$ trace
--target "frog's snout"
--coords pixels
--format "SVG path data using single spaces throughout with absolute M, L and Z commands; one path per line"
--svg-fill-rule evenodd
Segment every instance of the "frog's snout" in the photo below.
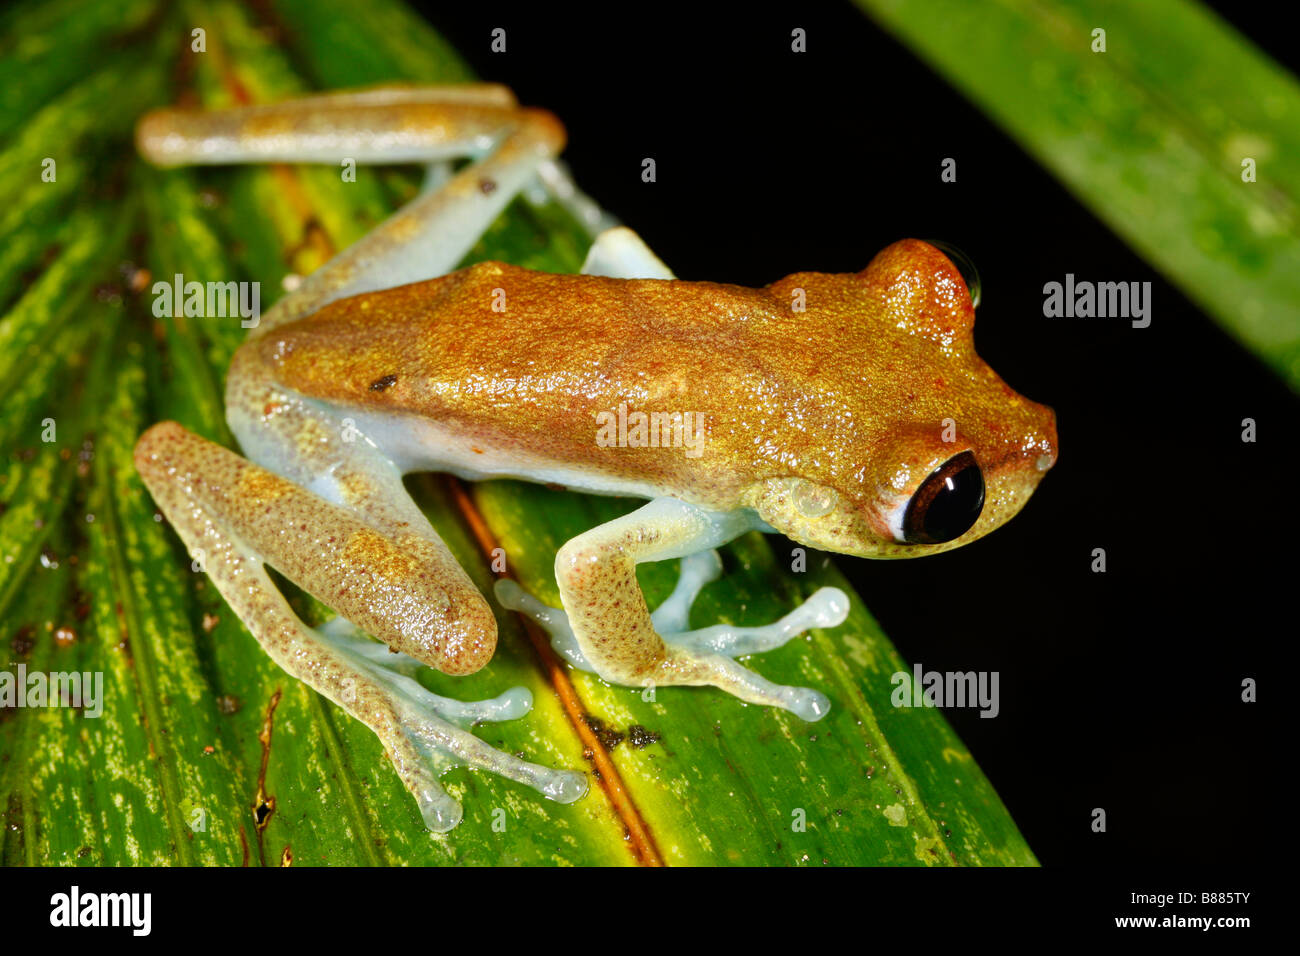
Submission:
M 1041 474 L 1045 473 L 1053 467 L 1057 460 L 1059 453 L 1056 413 L 1051 407 L 1042 405 L 1042 423 L 1040 427 L 1041 436 L 1037 448 L 1033 449 L 1035 469 Z
M 1059 454 L 1056 414 L 1051 407 L 1027 401 L 1028 409 L 1023 408 L 1016 422 L 1006 422 L 1012 429 L 1005 433 L 999 448 L 986 448 L 987 457 L 982 462 L 989 471 L 998 474 L 1026 492 L 1032 492 L 1044 475 L 1056 464 Z

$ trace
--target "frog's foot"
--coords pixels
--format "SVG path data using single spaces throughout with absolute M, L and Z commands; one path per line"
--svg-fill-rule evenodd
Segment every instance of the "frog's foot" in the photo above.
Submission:
M 734 658 L 776 649 L 810 629 L 839 626 L 847 617 L 849 602 L 843 591 L 830 587 L 821 588 L 791 612 L 771 624 L 753 627 L 722 624 L 688 631 L 689 611 L 703 586 L 720 576 L 722 566 L 716 549 L 687 556 L 682 559 L 679 580 L 673 592 L 650 616 L 656 630 L 670 645 L 693 651 L 718 654 Z
M 513 687 L 494 699 L 464 702 L 436 695 L 417 682 L 413 675 L 426 666 L 406 654 L 390 651 L 385 645 L 365 639 L 349 621 L 338 616 L 315 630 L 318 635 L 359 673 L 389 691 L 387 701 L 399 724 L 398 731 L 425 766 L 403 767 L 400 762 L 405 755 L 390 746 L 390 752 L 416 798 L 426 825 L 433 831 L 444 832 L 458 825 L 463 815 L 460 807 L 437 782 L 437 778 L 456 766 L 468 766 L 485 770 L 528 785 L 554 801 L 571 804 L 587 792 L 587 780 L 583 773 L 545 768 L 495 749 L 467 731 L 479 723 L 518 719 L 532 710 L 532 694 L 524 687 Z
M 812 722 L 829 711 L 830 701 L 817 690 L 775 684 L 734 662 L 734 658 L 776 649 L 809 629 L 838 626 L 846 617 L 849 604 L 843 592 L 834 588 L 821 588 L 793 611 L 771 624 L 752 628 L 724 624 L 693 630 L 688 629 L 690 608 L 704 586 L 719 576 L 723 567 L 716 551 L 712 549 L 683 557 L 678 582 L 672 593 L 650 617 L 655 631 L 673 651 L 672 656 L 691 664 L 705 664 L 722 675 L 719 685 L 747 700 L 781 706 Z M 549 634 L 553 649 L 575 667 L 591 672 L 599 672 L 585 657 L 565 611 L 542 603 L 513 581 L 504 578 L 495 584 L 496 597 L 504 607 L 527 615 Z
M 596 669 L 587 661 L 570 626 L 568 617 L 564 610 L 544 604 L 511 579 L 503 578 L 495 581 L 494 592 L 500 604 L 507 609 L 523 614 L 541 627 L 549 636 L 553 650 L 577 669 L 593 673 Z
M 445 832 L 461 819 L 461 808 L 439 787 L 438 776 L 455 765 L 481 768 L 525 784 L 558 801 L 575 801 L 587 789 L 584 775 L 534 765 L 499 752 L 468 732 L 479 721 L 513 719 L 527 712 L 532 702 L 526 690 L 514 689 L 493 700 L 464 704 L 430 693 L 410 676 L 421 660 L 451 674 L 471 674 L 485 663 L 497 643 L 493 612 L 415 507 L 399 505 L 400 480 L 391 468 L 388 486 L 381 470 L 347 472 L 347 488 L 366 490 L 350 509 L 334 503 L 170 422 L 149 428 L 136 445 L 135 466 L 154 497 L 229 606 L 274 661 L 376 733 L 404 786 L 412 793 L 429 828 Z M 329 596 L 335 611 L 385 643 L 366 640 L 344 619 L 315 629 L 302 622 L 268 574 L 272 566 L 310 593 Z M 393 655 L 384 644 L 407 652 Z

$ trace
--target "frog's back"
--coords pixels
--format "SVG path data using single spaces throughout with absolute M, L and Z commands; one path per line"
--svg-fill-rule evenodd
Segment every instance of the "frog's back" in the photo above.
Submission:
M 976 357 L 968 338 L 910 271 L 891 287 L 871 274 L 796 273 L 761 289 L 702 282 L 553 275 L 489 261 L 436 279 L 338 301 L 250 342 L 265 376 L 303 395 L 355 412 L 364 433 L 383 436 L 394 459 L 408 466 L 441 464 L 466 476 L 507 474 L 601 490 L 675 494 L 701 504 L 727 508 L 739 490 L 770 477 L 797 473 L 833 487 L 858 487 L 862 468 L 899 429 L 959 417 L 972 431 L 1001 429 L 997 419 L 984 428 L 979 399 L 990 387 L 1011 401 L 1015 395 Z M 702 422 L 704 435 L 689 456 L 674 432 L 672 445 L 634 443 L 631 413 Z M 602 441 L 601 422 L 618 415 L 618 448 Z
M 740 407 L 754 407 L 742 396 L 772 378 L 772 351 L 759 332 L 778 311 L 766 291 L 720 284 L 548 274 L 490 261 L 436 279 L 337 301 L 252 343 L 277 382 L 301 394 L 357 411 L 376 428 L 400 415 L 412 430 L 438 423 L 427 444 L 470 448 L 485 460 L 528 462 L 527 474 L 550 473 L 550 465 L 613 476 L 606 490 L 627 490 L 621 479 L 636 479 L 637 487 L 687 489 L 748 481 L 746 468 L 726 470 L 735 457 L 710 454 L 707 461 L 687 458 L 680 447 L 607 448 L 596 442 L 598 416 L 623 406 L 648 413 L 692 413 L 695 421 L 710 423 L 710 450 L 733 439 L 752 453 L 756 442 L 725 425 Z
M 333 302 L 313 315 L 276 330 L 258 343 L 264 357 L 276 366 L 276 379 L 297 391 L 349 406 L 398 409 L 441 420 L 541 404 L 565 414 L 609 408 L 609 401 L 668 399 L 674 394 L 697 396 L 730 364 L 741 366 L 762 359 L 752 330 L 775 310 L 764 291 L 719 284 L 547 274 L 495 262 L 485 262 L 436 279 Z

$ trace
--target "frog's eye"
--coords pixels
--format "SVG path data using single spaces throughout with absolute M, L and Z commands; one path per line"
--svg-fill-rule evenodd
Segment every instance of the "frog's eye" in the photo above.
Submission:
M 903 517 L 902 527 L 904 540 L 912 544 L 937 544 L 957 539 L 974 525 L 982 512 L 985 488 L 981 470 L 973 454 L 966 451 L 951 458 L 931 474 L 920 486 L 909 502 Z

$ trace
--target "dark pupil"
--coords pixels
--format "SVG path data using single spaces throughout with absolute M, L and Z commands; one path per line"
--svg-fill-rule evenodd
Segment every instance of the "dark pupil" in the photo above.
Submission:
M 905 540 L 910 543 L 925 544 L 943 543 L 958 538 L 973 526 L 981 513 L 984 500 L 984 484 L 981 471 L 972 453 L 967 451 L 953 457 L 926 479 L 908 505 L 903 524 Z

